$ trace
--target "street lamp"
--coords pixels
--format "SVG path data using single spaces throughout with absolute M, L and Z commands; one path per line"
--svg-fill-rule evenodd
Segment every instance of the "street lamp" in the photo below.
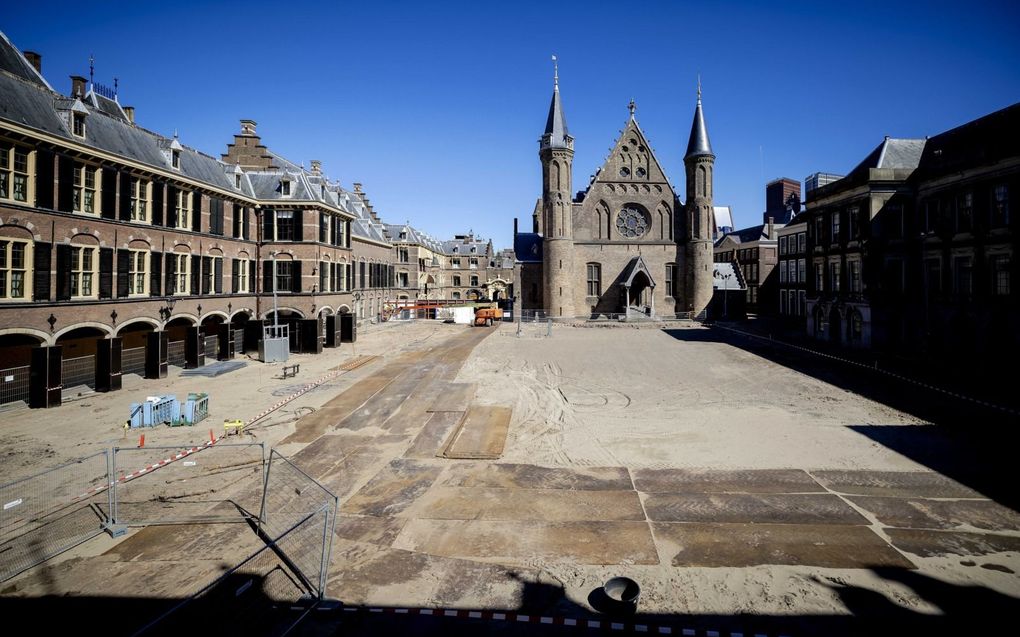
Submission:
M 164 321 L 164 322 L 168 320 L 177 301 L 176 297 L 168 296 L 163 299 L 165 305 L 159 310 L 161 317 Z

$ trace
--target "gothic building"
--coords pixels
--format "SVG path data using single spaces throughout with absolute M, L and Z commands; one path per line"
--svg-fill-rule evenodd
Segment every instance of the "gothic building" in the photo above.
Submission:
M 636 120 L 634 103 L 629 104 L 630 116 L 611 153 L 585 190 L 572 194 L 574 138 L 569 134 L 556 75 L 546 128 L 540 140 L 539 155 L 542 168 L 542 195 L 535 207 L 532 233 L 515 232 L 515 249 L 518 266 L 516 291 L 524 310 L 543 310 L 553 317 L 626 317 L 655 316 L 672 317 L 677 313 L 700 314 L 706 310 L 712 295 L 714 215 L 712 185 L 714 160 L 702 112 L 700 89 L 686 155 L 686 204 L 680 201 Z

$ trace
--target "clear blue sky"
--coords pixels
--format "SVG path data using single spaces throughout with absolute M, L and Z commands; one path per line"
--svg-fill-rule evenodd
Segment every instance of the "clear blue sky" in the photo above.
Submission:
M 814 171 L 847 172 L 887 135 L 902 137 L 929 136 L 1020 101 L 1020 2 L 748 2 L 423 2 L 298 2 L 194 3 L 184 1 L 160 3 L 58 2 L 12 3 L 0 27 L 18 47 L 42 53 L 44 73 L 58 91 L 69 91 L 69 74 L 87 75 L 89 53 L 96 57 L 96 81 L 107 84 L 119 77 L 121 104 L 136 106 L 139 124 L 167 135 L 178 129 L 182 142 L 214 155 L 222 153 L 242 118 L 255 119 L 268 147 L 298 163 L 321 158 L 327 173 L 347 186 L 360 181 L 386 222 L 408 221 L 440 238 L 471 229 L 507 247 L 516 215 L 526 227 L 541 185 L 536 142 L 544 127 L 552 86 L 551 53 L 560 57 L 561 88 L 570 131 L 575 137 L 575 191 L 599 167 L 627 116 L 627 102 L 636 99 L 638 119 L 676 188 L 683 195 L 683 157 L 692 118 L 697 74 L 702 76 L 705 113 L 716 160 L 716 205 L 732 205 L 738 227 L 760 222 L 766 181 L 784 175 L 800 180 Z

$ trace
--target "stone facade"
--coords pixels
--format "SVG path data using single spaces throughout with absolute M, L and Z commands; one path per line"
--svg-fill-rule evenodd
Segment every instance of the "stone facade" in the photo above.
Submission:
M 686 163 L 688 204 L 681 204 L 635 117 L 633 102 L 627 123 L 607 159 L 584 190 L 574 195 L 572 185 L 574 139 L 568 133 L 556 79 L 546 130 L 540 141 L 539 155 L 542 169 L 542 194 L 533 213 L 533 233 L 519 233 L 515 226 L 516 290 L 523 310 L 547 312 L 551 317 L 672 316 L 679 312 L 701 313 L 707 308 L 712 296 L 712 235 L 713 231 L 712 174 L 715 156 L 711 153 L 699 98 Z

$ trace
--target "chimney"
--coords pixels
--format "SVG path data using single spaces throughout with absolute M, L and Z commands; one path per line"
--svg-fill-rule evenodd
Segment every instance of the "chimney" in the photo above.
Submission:
M 74 75 L 69 77 L 72 81 L 71 97 L 84 97 L 85 93 L 85 86 L 86 78 L 80 76 Z
M 41 55 L 35 52 L 26 50 L 23 53 L 24 56 L 30 64 L 34 67 L 37 72 L 41 75 Z
M 771 240 L 776 238 L 774 224 L 774 218 L 771 216 L 768 217 L 767 232 L 767 237 Z
M 321 175 L 321 160 L 316 160 L 312 159 L 310 163 L 311 163 L 311 175 Z
M 354 192 L 357 193 L 361 193 L 362 184 L 357 182 L 355 182 L 354 184 L 353 182 Z
M 135 124 L 135 107 L 131 106 L 124 106 L 123 109 L 127 118 L 130 123 Z
M 514 219 L 514 235 L 515 239 L 518 234 L 518 219 L 516 216 Z
M 248 119 L 240 119 L 241 129 L 241 136 L 256 136 L 256 128 L 257 124 L 256 121 Z

